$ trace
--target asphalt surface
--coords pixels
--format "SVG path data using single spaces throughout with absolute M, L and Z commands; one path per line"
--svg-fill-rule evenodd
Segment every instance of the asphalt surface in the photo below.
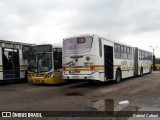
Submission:
M 90 83 L 83 82 L 73 83 L 67 83 L 56 85 L 39 85 L 26 83 L 22 83 L 2 84 L 0 86 L 0 111 L 95 111 L 99 109 L 93 107 L 93 102 L 101 100 L 110 99 L 114 99 L 114 106 L 117 106 L 119 102 L 125 100 L 129 101 L 129 106 L 134 106 L 151 108 L 160 109 L 160 71 L 155 71 L 151 74 L 147 74 L 142 77 L 136 77 L 123 80 L 118 84 L 114 84 L 113 82 L 108 82 L 102 83 L 98 82 Z M 61 118 L 57 117 L 53 118 L 49 117 L 50 118 L 38 118 L 41 119 L 47 119 L 45 120 L 52 119 L 58 120 L 65 119 L 75 119 L 75 120 L 79 119 L 86 120 L 91 119 L 99 120 L 113 119 L 111 118 L 95 118 L 97 117 L 91 118 L 79 118 L 75 117 L 73 118 L 65 117 Z M 18 119 L 17 117 L 13 119 Z

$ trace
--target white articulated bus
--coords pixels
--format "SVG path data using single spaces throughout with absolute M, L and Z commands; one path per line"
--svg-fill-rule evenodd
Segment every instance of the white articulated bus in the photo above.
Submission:
M 28 75 L 28 82 L 31 83 L 36 83 L 51 84 L 55 84 L 64 82 L 62 78 L 62 45 L 54 44 L 55 45 L 47 44 L 43 44 L 41 45 L 36 45 L 31 47 L 30 52 L 29 58 Z
M 101 37 L 94 35 L 78 35 L 80 36 L 68 37 L 70 38 L 65 38 L 63 42 L 63 79 L 68 81 L 77 79 L 86 81 L 89 80 L 106 81 L 110 80 L 114 80 L 118 83 L 121 79 L 135 76 L 139 75 L 143 76 L 142 75 L 146 73 L 150 73 L 152 70 L 152 53 L 130 46 L 120 43 L 111 41 Z
M 13 80 L 24 79 L 25 77 L 26 72 L 28 64 L 28 52 L 31 46 L 31 44 L 17 42 L 2 40 L 0 40 L 0 82 L 3 82 L 7 80 Z

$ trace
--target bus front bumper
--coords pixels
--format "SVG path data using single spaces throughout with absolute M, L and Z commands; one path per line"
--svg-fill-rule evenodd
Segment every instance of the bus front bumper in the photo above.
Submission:
M 63 79 L 66 80 L 77 80 L 75 79 L 82 80 L 93 80 L 94 78 L 94 76 L 92 75 L 63 75 Z
M 28 77 L 28 81 L 29 83 L 42 84 L 56 84 L 65 82 L 62 78 L 62 76 L 59 76 L 55 77 L 51 77 L 47 78 L 41 77 Z

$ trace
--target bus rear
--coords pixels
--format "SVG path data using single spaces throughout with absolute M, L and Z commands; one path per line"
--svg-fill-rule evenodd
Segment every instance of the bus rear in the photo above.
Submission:
M 40 45 L 32 46 L 30 52 L 29 58 L 28 75 L 28 82 L 33 83 L 53 84 L 61 83 L 64 82 L 62 78 L 62 47 L 57 47 L 57 48 L 47 44 L 48 45 Z
M 98 63 L 98 58 L 96 57 L 97 51 L 96 53 L 98 46 L 97 48 L 96 42 L 97 42 L 93 36 L 85 35 L 87 36 L 78 36 L 70 38 L 64 39 L 63 44 L 63 79 L 68 80 L 66 81 L 73 80 L 86 80 L 84 81 L 91 80 L 96 80 L 98 79 L 98 75 L 96 71 L 96 66 Z

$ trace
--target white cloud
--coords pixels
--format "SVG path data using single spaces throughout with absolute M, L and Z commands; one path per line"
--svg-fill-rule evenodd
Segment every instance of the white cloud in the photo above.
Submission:
M 52 43 L 61 42 L 64 37 L 72 36 L 76 34 L 83 34 L 88 33 L 101 35 L 107 38 L 111 38 L 113 39 L 120 40 L 123 42 L 149 50 L 153 50 L 147 46 L 151 45 L 160 47 L 158 40 L 159 40 L 160 26 L 160 6 L 159 8 L 160 0 L 97 0 L 48 0 L 0 0 L 0 7 L 0 39 L 5 39 L 14 41 L 29 42 L 38 44 L 43 43 Z M 155 51 L 156 55 L 160 56 L 157 49 Z

